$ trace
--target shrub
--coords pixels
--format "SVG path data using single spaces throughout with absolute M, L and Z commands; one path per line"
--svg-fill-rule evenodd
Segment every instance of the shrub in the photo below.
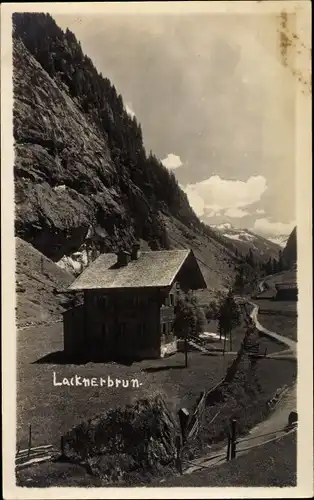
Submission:
M 157 473 L 165 467 L 174 466 L 176 425 L 171 414 L 160 395 L 140 400 L 133 405 L 128 405 L 123 408 L 112 409 L 86 422 L 83 422 L 69 432 L 64 438 L 65 448 L 65 455 L 68 460 L 87 462 L 93 474 L 99 475 L 104 479 L 110 481 L 120 481 L 133 472 L 148 473 Z

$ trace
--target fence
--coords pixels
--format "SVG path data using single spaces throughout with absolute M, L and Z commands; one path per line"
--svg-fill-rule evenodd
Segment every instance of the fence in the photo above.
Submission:
M 32 447 L 32 427 L 33 426 L 29 425 L 28 447 L 22 450 L 18 446 L 15 458 L 15 466 L 17 471 L 32 465 L 43 462 L 51 460 L 56 453 L 56 451 L 51 444 L 43 445 Z
M 42 462 L 51 460 L 53 457 L 53 449 L 52 445 L 44 445 L 33 448 L 24 450 L 17 451 L 15 461 L 16 470 L 20 470 L 29 466 Z
M 194 460 L 182 459 L 182 445 L 180 446 L 180 436 L 178 440 L 177 457 L 177 469 L 181 475 L 183 472 L 182 464 L 189 464 L 194 470 L 201 469 L 207 469 L 218 462 L 234 460 L 237 456 L 238 453 L 246 452 L 258 446 L 264 445 L 282 438 L 285 435 L 295 432 L 297 425 L 298 417 L 296 412 L 291 412 L 286 426 L 277 429 L 267 433 L 264 433 L 238 439 L 237 436 L 237 421 L 234 419 L 230 421 L 230 428 L 226 448 L 214 455 L 202 459 Z M 270 437 L 270 439 L 259 442 L 260 438 Z M 248 442 L 249 442 L 249 446 L 243 447 L 242 444 Z M 255 444 L 250 444 L 251 441 L 255 441 Z M 203 463 L 199 462 L 203 459 Z

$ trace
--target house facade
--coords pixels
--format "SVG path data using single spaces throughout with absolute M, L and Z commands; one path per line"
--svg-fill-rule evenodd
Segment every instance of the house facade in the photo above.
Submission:
M 295 282 L 292 282 L 288 283 L 279 283 L 275 284 L 276 292 L 275 300 L 281 301 L 282 300 L 297 301 L 298 295 L 298 290 L 297 283 Z
M 189 250 L 139 252 L 139 246 L 135 245 L 130 253 L 124 251 L 117 254 L 102 254 L 76 279 L 69 290 L 84 290 L 84 304 L 65 312 L 63 316 L 64 328 L 64 352 L 71 356 L 84 355 L 108 360 L 120 358 L 145 359 L 162 357 L 176 350 L 176 340 L 173 329 L 177 296 L 179 288 L 185 291 L 206 288 L 206 284 L 193 252 Z

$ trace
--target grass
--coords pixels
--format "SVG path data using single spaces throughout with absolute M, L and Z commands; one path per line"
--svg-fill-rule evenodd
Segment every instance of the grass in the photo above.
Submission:
M 199 456 L 210 448 L 215 449 L 217 444 L 220 446 L 221 442 L 227 439 L 227 435 L 231 418 L 237 419 L 237 431 L 239 435 L 243 435 L 267 417 L 269 413 L 268 402 L 273 396 L 278 388 L 282 388 L 286 385 L 292 385 L 296 378 L 297 374 L 297 368 L 296 363 L 283 360 L 279 361 L 271 359 L 263 358 L 257 361 L 255 375 L 252 371 L 247 360 L 243 360 L 234 379 L 228 387 L 222 389 L 223 401 L 212 402 L 205 410 L 205 417 L 200 435 L 188 448 L 187 455 L 195 456 Z M 214 418 L 220 409 L 218 416 Z
M 264 327 L 279 334 L 295 341 L 297 341 L 297 317 L 286 316 L 280 315 L 275 315 L 259 314 L 259 320 Z
M 53 262 L 38 251 L 30 244 L 18 238 L 15 238 L 16 250 L 16 261 L 17 303 L 16 314 L 17 312 L 17 323 L 19 327 L 29 324 L 38 324 L 50 322 L 62 319 L 61 313 L 64 311 L 64 302 L 67 298 L 63 295 L 56 295 L 52 292 L 55 288 L 60 289 L 64 289 L 73 281 L 74 277 L 64 270 L 60 268 Z
M 158 392 L 164 395 L 172 412 L 176 413 L 182 406 L 192 410 L 201 391 L 215 385 L 221 379 L 226 361 L 219 357 L 203 355 L 199 352 L 192 352 L 188 354 L 189 365 L 187 369 L 184 368 L 184 353 L 178 353 L 166 359 L 145 361 L 128 366 L 111 363 L 88 363 L 84 365 L 66 365 L 35 362 L 51 352 L 61 351 L 63 347 L 62 338 L 62 324 L 58 323 L 49 326 L 41 326 L 18 332 L 17 347 L 17 442 L 23 447 L 27 444 L 29 424 L 32 424 L 33 445 L 50 444 L 59 445 L 61 435 L 80 422 L 97 414 L 103 410 L 131 403 L 136 399 Z M 86 377 L 109 377 L 124 379 L 137 378 L 142 384 L 139 388 L 75 387 L 62 386 L 58 387 L 53 386 L 53 371 L 57 373 L 58 380 L 63 377 L 69 377 L 75 374 Z
M 281 487 L 296 486 L 296 474 L 297 470 L 296 457 L 296 434 L 294 433 L 281 439 L 262 445 L 239 457 L 233 461 L 216 467 L 203 470 L 187 475 L 169 478 L 164 483 L 155 483 L 153 486 L 176 487 Z
M 287 348 L 283 344 L 260 334 L 259 335 L 259 351 L 261 354 L 265 353 L 269 354 L 282 351 Z M 237 352 L 239 349 L 243 339 L 244 333 L 242 325 L 233 330 L 232 337 L 232 351 Z M 205 347 L 209 349 L 213 348 L 218 349 L 223 349 L 223 341 L 218 340 L 211 340 L 206 342 Z M 217 326 L 217 322 L 212 320 L 207 326 L 207 331 L 213 333 L 217 333 L 218 329 Z M 229 336 L 226 343 L 226 349 L 231 351 Z M 263 320 L 264 316 L 259 316 L 260 322 L 264 325 Z
M 280 439 L 257 447 L 233 461 L 211 468 L 206 469 L 182 476 L 174 476 L 170 473 L 162 483 L 159 479 L 145 485 L 155 487 L 278 487 L 296 486 L 296 434 L 294 433 Z M 63 485 L 81 487 L 99 487 L 118 486 L 104 482 L 98 477 L 92 476 L 80 465 L 66 463 L 43 463 L 18 472 L 17 486 L 40 487 L 50 487 Z
M 263 312 L 274 315 L 274 314 L 279 315 L 297 315 L 297 301 L 275 301 L 265 299 L 261 299 L 256 301 L 256 303 L 259 307 L 259 313 L 263 315 Z
M 33 445 L 52 444 L 58 449 L 61 436 L 81 422 L 100 414 L 105 410 L 131 403 L 140 398 L 157 393 L 163 395 L 171 412 L 176 415 L 181 406 L 192 412 L 201 391 L 210 389 L 220 381 L 234 356 L 211 356 L 196 352 L 190 352 L 188 356 L 188 368 L 184 368 L 184 353 L 179 353 L 162 360 L 150 360 L 134 363 L 130 366 L 119 365 L 115 363 L 90 363 L 79 365 L 58 364 L 50 362 L 37 362 L 50 353 L 63 351 L 62 324 L 59 323 L 47 326 L 39 326 L 18 332 L 18 349 L 17 444 L 27 448 L 28 426 L 32 424 Z M 235 393 L 230 396 L 225 407 L 213 424 L 208 425 L 213 416 L 221 406 L 221 402 L 206 409 L 206 422 L 199 441 L 195 442 L 197 455 L 209 445 L 225 438 L 226 424 L 235 413 L 239 421 L 239 431 L 243 432 L 263 420 L 267 414 L 266 402 L 272 397 L 276 389 L 292 382 L 296 376 L 296 364 L 288 361 L 279 361 L 263 358 L 257 363 L 257 376 L 261 389 L 250 399 L 248 394 L 244 395 L 240 383 L 236 388 Z M 53 387 L 52 376 L 55 370 L 59 379 L 77 374 L 83 377 L 107 377 L 123 379 L 137 378 L 142 385 L 138 388 L 76 387 Z M 89 478 L 80 466 L 54 464 L 44 486 L 52 485 L 63 477 L 69 477 L 65 485 L 101 485 L 99 478 Z M 36 481 L 43 481 L 42 471 L 47 465 L 31 467 L 18 475 L 25 483 L 36 486 Z M 240 327 L 233 337 L 234 347 L 242 341 L 243 332 Z M 261 339 L 277 351 L 279 345 L 268 339 Z

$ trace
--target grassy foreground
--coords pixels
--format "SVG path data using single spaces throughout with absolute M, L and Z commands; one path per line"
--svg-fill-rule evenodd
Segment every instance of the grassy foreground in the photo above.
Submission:
M 247 454 L 241 456 L 235 460 L 213 468 L 178 477 L 169 478 L 164 482 L 160 484 L 155 483 L 154 486 L 178 487 L 230 487 L 234 486 L 241 487 L 281 487 L 296 486 L 296 473 L 297 469 L 296 456 L 296 446 L 297 440 L 295 432 L 281 439 L 260 446 L 253 449 Z

